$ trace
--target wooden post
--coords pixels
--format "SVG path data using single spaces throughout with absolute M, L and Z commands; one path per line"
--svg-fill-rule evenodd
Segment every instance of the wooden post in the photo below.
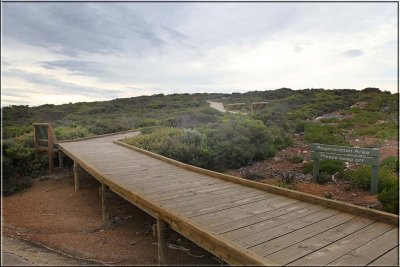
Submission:
M 167 246 L 168 232 L 169 228 L 167 223 L 165 221 L 158 217 L 157 222 L 157 228 L 158 248 L 158 256 L 159 266 L 166 265 L 168 265 L 167 256 Z
M 372 165 L 371 176 L 370 192 L 373 194 L 377 194 L 378 192 L 378 166 L 376 165 Z
M 34 127 L 34 142 L 35 150 L 34 148 L 35 154 L 35 160 L 38 161 L 39 161 L 40 157 L 39 156 L 39 150 L 37 149 L 38 143 L 38 134 L 37 130 L 38 131 L 36 127 Z
M 50 127 L 50 125 L 47 130 L 48 130 L 48 158 L 49 170 L 49 174 L 51 174 L 53 170 L 54 164 L 54 153 L 53 149 L 54 145 L 53 141 L 54 141 L 52 137 L 52 131 Z
M 319 158 L 313 158 L 313 180 L 314 182 L 318 182 L 319 180 L 319 174 L 320 162 Z
M 58 153 L 59 162 L 59 166 L 62 170 L 64 168 L 63 159 L 63 153 L 60 149 Z
M 109 187 L 102 183 L 101 186 L 101 193 L 102 211 L 102 215 L 103 223 L 108 223 L 109 221 L 109 202 L 110 192 Z
M 80 167 L 75 161 L 73 165 L 74 177 L 75 191 L 78 191 L 80 187 L 80 180 L 79 182 L 80 174 Z

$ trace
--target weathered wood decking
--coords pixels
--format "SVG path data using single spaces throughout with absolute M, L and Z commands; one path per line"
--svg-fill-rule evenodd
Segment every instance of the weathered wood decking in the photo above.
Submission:
M 78 141 L 62 142 L 57 146 L 76 163 L 110 189 L 159 220 L 159 226 L 164 223 L 230 264 L 251 265 L 386 265 L 398 265 L 398 228 L 396 216 L 386 214 L 286 190 L 206 171 L 176 162 L 168 163 L 161 157 L 143 153 L 139 149 L 133 150 L 113 142 L 135 134 L 131 132 Z

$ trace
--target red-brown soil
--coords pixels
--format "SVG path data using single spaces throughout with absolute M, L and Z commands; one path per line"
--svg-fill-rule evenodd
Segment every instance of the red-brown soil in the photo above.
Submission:
M 99 193 L 99 183 L 94 179 L 88 177 L 82 181 L 81 188 L 78 192 L 74 191 L 72 175 L 65 172 L 62 178 L 58 173 L 58 179 L 36 180 L 31 188 L 17 194 L 3 198 L 3 234 L 35 242 L 78 258 L 94 260 L 102 264 L 131 265 L 154 265 L 158 264 L 157 255 L 157 238 L 153 237 L 151 225 L 156 222 L 153 218 L 118 196 L 112 195 L 110 213 L 112 222 L 110 226 L 103 226 L 101 212 L 101 205 Z M 173 232 L 168 242 L 177 246 L 168 249 L 169 260 L 170 264 L 202 265 L 206 264 L 211 265 L 219 264 L 218 260 L 212 255 L 178 234 Z

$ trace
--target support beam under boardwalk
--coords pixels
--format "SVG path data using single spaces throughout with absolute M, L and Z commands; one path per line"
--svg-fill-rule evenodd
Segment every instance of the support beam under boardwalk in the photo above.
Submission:
M 75 162 L 74 161 L 73 167 L 74 175 L 74 179 L 75 191 L 78 191 L 80 187 L 80 179 L 81 173 L 82 171 L 80 165 Z
M 101 194 L 102 212 L 102 219 L 105 224 L 109 223 L 109 200 L 111 193 L 111 192 L 108 186 L 102 183 L 101 186 Z
M 165 221 L 158 217 L 157 222 L 157 229 L 158 249 L 158 258 L 159 264 L 160 266 L 167 265 L 168 265 L 167 254 L 167 242 L 169 235 L 170 230 L 169 226 Z

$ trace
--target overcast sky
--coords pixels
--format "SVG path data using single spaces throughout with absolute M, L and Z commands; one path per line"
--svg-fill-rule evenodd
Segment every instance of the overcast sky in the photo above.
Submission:
M 87 3 L 3 3 L 2 30 L 2 105 L 38 105 L 48 103 L 59 104 L 72 102 L 106 100 L 117 98 L 162 93 L 225 92 L 242 92 L 254 90 L 266 90 L 287 87 L 294 89 L 313 88 L 345 88 L 362 89 L 366 87 L 378 87 L 382 90 L 397 92 L 397 3 L 174 3 Z

